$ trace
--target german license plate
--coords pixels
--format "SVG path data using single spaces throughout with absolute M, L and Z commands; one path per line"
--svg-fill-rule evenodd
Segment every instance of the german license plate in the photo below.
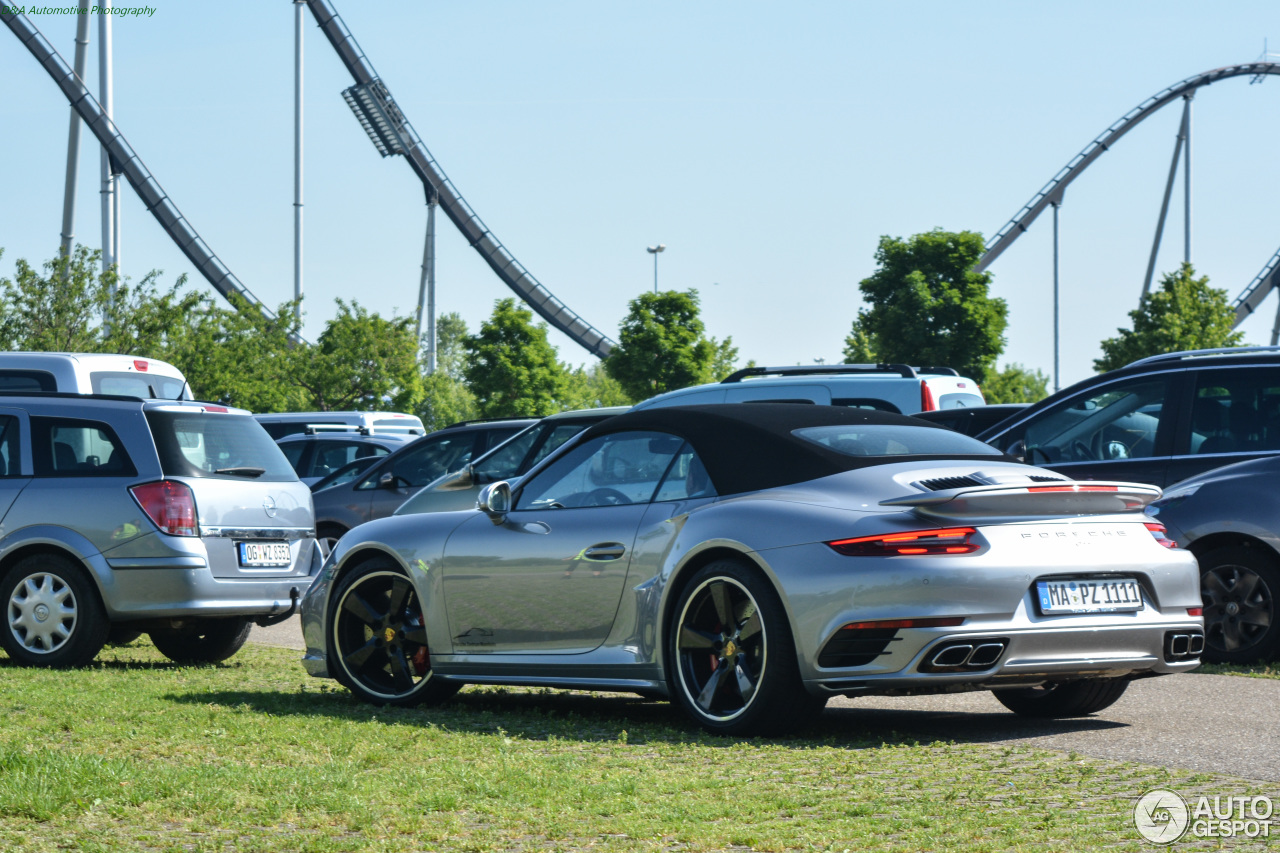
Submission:
M 1118 578 L 1103 580 L 1079 580 L 1037 581 L 1036 587 L 1039 610 L 1042 615 L 1139 611 L 1144 608 L 1139 584 L 1134 579 Z
M 244 567 L 278 567 L 291 565 L 292 557 L 289 544 L 285 542 L 239 542 L 238 547 L 239 564 Z

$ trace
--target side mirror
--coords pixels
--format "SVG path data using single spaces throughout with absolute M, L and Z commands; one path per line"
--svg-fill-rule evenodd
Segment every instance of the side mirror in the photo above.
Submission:
M 475 472 L 473 465 L 467 464 L 463 469 L 449 474 L 437 488 L 441 490 L 450 490 L 465 489 L 469 488 L 477 483 Z
M 509 483 L 505 481 L 498 481 L 482 488 L 478 495 L 477 502 L 477 508 L 489 516 L 490 521 L 497 525 L 502 524 L 511 508 L 512 493 Z
M 1005 453 L 1021 462 L 1027 462 L 1026 455 L 1026 445 L 1025 441 L 1020 439 L 1012 444 Z

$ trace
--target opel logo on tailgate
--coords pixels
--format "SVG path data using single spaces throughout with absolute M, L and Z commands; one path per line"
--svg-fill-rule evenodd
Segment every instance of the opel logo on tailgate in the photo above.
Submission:
M 263 508 L 267 516 L 274 518 L 276 515 L 276 504 L 274 500 L 271 496 L 267 496 L 263 502 Z

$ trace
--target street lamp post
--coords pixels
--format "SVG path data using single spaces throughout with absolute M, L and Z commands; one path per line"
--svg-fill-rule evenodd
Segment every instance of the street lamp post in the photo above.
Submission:
M 665 244 L 657 244 L 659 245 L 647 247 L 646 251 L 654 256 L 654 290 L 655 296 L 658 292 L 658 285 L 657 270 L 658 254 L 664 251 L 666 247 Z

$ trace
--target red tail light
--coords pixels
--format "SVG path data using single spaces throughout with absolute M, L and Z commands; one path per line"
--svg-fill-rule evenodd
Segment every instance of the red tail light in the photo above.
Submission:
M 1172 549 L 1178 548 L 1176 541 L 1168 537 L 1166 528 L 1162 523 L 1156 522 L 1147 522 L 1143 524 L 1148 529 L 1159 544 L 1167 548 Z
M 151 521 L 163 532 L 170 535 L 197 536 L 196 509 L 193 493 L 188 485 L 174 481 L 164 480 L 131 487 L 131 492 Z
M 939 618 L 925 618 L 869 621 L 850 623 L 843 626 L 841 630 L 860 630 L 901 629 L 935 627 L 951 627 L 958 626 L 964 623 L 966 617 L 941 617 Z
M 970 540 L 976 533 L 975 528 L 961 527 L 907 532 L 832 541 L 825 543 L 839 553 L 850 556 L 883 556 L 906 555 L 960 554 L 976 551 L 980 546 Z
M 1187 614 L 1190 616 L 1203 616 L 1203 607 L 1192 607 L 1187 609 Z
M 921 381 L 921 411 L 932 411 L 937 409 L 937 404 L 931 390 L 925 381 Z

